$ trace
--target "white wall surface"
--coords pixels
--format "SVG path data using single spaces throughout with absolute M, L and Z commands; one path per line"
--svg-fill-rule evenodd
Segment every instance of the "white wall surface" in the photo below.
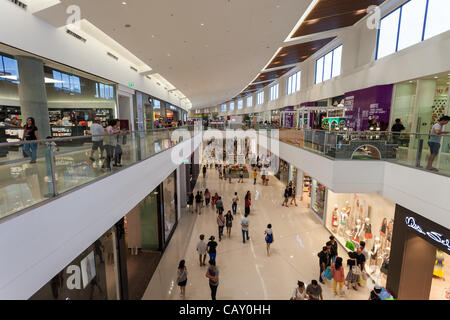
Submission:
M 192 143 L 192 139 L 181 143 L 172 149 L 160 153 L 144 161 L 101 180 L 86 186 L 21 215 L 8 220 L 0 224 L 0 299 L 28 299 L 75 258 L 126 214 L 177 168 L 180 164 L 171 162 L 171 155 L 173 150 L 178 150 Z
M 2 17 L 0 21 L 0 42 L 40 56 L 107 79 L 126 86 L 130 83 L 134 84 L 133 89 L 143 92 L 182 108 L 187 109 L 185 104 L 154 81 L 130 69 L 130 64 L 123 59 L 115 60 L 107 56 L 108 48 L 95 39 L 88 37 L 88 41 L 84 43 L 67 34 L 65 28 L 56 28 L 13 4 L 8 1 L 0 1 L 0 10 Z

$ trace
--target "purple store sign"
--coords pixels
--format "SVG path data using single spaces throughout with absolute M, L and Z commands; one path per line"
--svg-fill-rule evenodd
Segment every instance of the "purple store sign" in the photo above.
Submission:
M 393 89 L 393 85 L 382 85 L 346 93 L 345 96 L 345 101 L 347 124 L 351 131 L 363 131 L 367 129 L 369 120 L 375 118 L 378 124 L 384 122 L 386 127 L 388 126 L 390 118 L 390 114 Z
M 284 127 L 291 128 L 294 126 L 294 114 L 292 113 L 287 113 L 289 114 L 284 114 Z M 289 106 L 282 109 L 285 111 L 292 111 L 294 110 L 294 106 Z

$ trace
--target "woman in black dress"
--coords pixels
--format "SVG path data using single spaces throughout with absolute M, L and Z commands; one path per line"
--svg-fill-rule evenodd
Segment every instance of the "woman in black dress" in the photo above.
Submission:
M 232 214 L 230 210 L 228 210 L 227 214 L 225 216 L 226 221 L 226 225 L 228 237 L 231 237 L 231 233 L 232 223 L 233 219 L 234 219 Z

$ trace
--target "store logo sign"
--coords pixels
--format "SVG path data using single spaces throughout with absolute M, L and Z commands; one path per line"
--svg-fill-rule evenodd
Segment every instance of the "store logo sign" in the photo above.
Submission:
M 408 227 L 412 228 L 413 229 L 417 232 L 423 235 L 425 235 L 444 246 L 446 246 L 450 252 L 450 240 L 448 239 L 443 238 L 443 235 L 437 232 L 427 232 L 423 231 L 422 227 L 416 224 L 415 218 L 411 217 L 406 217 L 405 221 Z

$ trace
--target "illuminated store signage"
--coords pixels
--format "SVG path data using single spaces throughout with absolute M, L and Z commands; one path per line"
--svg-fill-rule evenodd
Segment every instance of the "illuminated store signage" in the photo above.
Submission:
M 409 227 L 413 229 L 419 233 L 423 235 L 425 235 L 444 246 L 448 248 L 449 252 L 450 250 L 450 240 L 443 237 L 443 235 L 437 232 L 426 232 L 423 230 L 421 226 L 417 225 L 415 219 L 412 217 L 406 217 L 405 221 L 408 227 Z

